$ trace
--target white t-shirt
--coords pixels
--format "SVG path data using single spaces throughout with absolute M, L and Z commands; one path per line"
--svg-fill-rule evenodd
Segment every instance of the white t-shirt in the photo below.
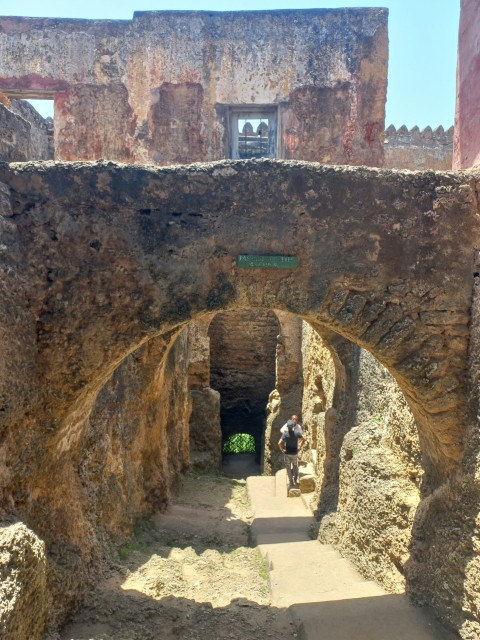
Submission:
M 294 431 L 295 435 L 302 436 L 303 434 L 302 428 L 301 425 L 297 423 L 294 428 Z M 281 435 L 288 432 L 288 422 L 281 427 L 280 431 Z

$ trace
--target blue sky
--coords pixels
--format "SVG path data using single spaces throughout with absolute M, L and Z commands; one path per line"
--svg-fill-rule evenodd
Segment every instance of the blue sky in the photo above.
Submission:
M 11 15 L 105 19 L 131 19 L 135 10 L 255 10 L 357 7 L 372 7 L 379 6 L 389 8 L 389 31 L 390 51 L 386 125 L 393 124 L 398 127 L 404 124 L 410 128 L 415 125 L 421 127 L 442 125 L 446 128 L 452 125 L 454 120 L 456 60 L 460 0 L 380 0 L 373 2 L 358 0 L 83 0 L 77 3 L 70 3 L 60 0 L 0 0 L 0 15 Z

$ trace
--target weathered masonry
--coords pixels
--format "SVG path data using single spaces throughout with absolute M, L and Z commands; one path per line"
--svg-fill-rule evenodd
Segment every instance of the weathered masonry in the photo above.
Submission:
M 388 166 L 429 169 L 416 173 L 310 163 L 382 166 L 387 54 L 386 9 L 231 12 L 141 12 L 129 22 L 0 17 L 0 127 L 5 123 L 1 152 L 6 160 L 31 160 L 51 154 L 51 133 L 45 123 L 31 123 L 18 97 L 54 98 L 56 163 L 0 164 L 0 545 L 0 573 L 9 605 L 0 610 L 0 632 L 15 640 L 40 639 L 66 622 L 97 575 L 109 546 L 131 535 L 135 519 L 165 507 L 187 467 L 219 469 L 223 441 L 242 427 L 245 417 L 267 472 L 274 470 L 278 425 L 300 409 L 317 456 L 314 505 L 321 518 L 319 534 L 392 591 L 405 588 L 469 640 L 480 634 L 478 586 L 479 445 L 475 419 L 478 397 L 478 298 L 474 286 L 479 274 L 478 173 L 434 173 L 431 168 L 449 167 L 451 131 L 387 130 Z
M 69 160 L 102 158 L 125 162 L 153 163 L 162 165 L 265 155 L 272 157 L 345 164 L 382 166 L 388 47 L 386 9 L 323 10 L 304 11 L 244 12 L 137 12 L 131 21 L 100 21 L 34 18 L 0 18 L 0 91 L 11 97 L 55 98 L 56 159 Z
M 49 591 L 68 585 L 58 597 L 67 609 L 72 606 L 99 550 L 92 516 L 111 527 L 126 526 L 131 515 L 121 509 L 147 510 L 147 504 L 159 507 L 168 495 L 172 476 L 188 464 L 187 433 L 171 423 L 174 409 L 153 399 L 167 379 L 157 363 L 173 366 L 172 340 L 189 320 L 217 311 L 247 308 L 276 309 L 295 313 L 315 327 L 330 329 L 372 352 L 394 374 L 416 418 L 426 473 L 425 496 L 414 525 L 408 586 L 441 609 L 462 596 L 454 586 L 465 570 L 466 555 L 451 566 L 451 545 L 472 538 L 471 521 L 477 507 L 467 356 L 475 248 L 478 244 L 476 174 L 413 174 L 264 160 L 159 169 L 109 164 L 10 165 L 2 167 L 2 344 L 5 356 L 1 379 L 3 455 L 14 463 L 1 470 L 5 509 L 15 509 L 61 558 L 49 557 Z M 93 408 L 97 416 L 112 390 L 104 386 L 128 356 L 131 368 L 147 367 L 152 378 L 148 387 L 122 391 L 137 418 L 120 432 L 128 464 L 98 485 L 98 473 L 109 461 L 92 444 Z M 299 267 L 287 273 L 274 269 L 257 272 L 236 268 L 236 257 L 252 249 L 269 254 L 281 243 L 287 255 L 304 246 Z M 155 411 L 163 421 L 162 431 L 152 430 Z M 142 438 L 132 441 L 132 430 L 137 422 Z M 122 389 L 121 377 L 111 379 L 117 392 Z M 168 398 L 179 398 L 186 393 L 177 388 Z M 119 509 L 121 492 L 126 492 L 126 505 Z M 127 469 L 135 460 L 140 476 Z M 268 188 L 272 195 L 267 201 L 259 196 Z M 172 465 L 169 481 L 164 479 L 167 466 Z

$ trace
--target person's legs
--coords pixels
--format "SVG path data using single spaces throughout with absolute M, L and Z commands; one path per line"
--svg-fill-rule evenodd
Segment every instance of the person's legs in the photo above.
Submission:
M 293 485 L 296 486 L 298 485 L 299 468 L 298 463 L 298 456 L 296 455 L 292 455 L 291 458 L 292 473 L 292 477 Z
M 284 459 L 287 475 L 289 486 L 293 486 L 294 482 L 293 481 L 293 475 L 291 458 L 294 457 L 289 454 L 284 454 Z

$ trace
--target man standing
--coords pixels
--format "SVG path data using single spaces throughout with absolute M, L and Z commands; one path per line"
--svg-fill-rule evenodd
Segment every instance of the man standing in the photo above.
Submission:
M 298 416 L 292 415 L 290 420 L 280 429 L 281 437 L 277 445 L 284 455 L 284 460 L 289 484 L 289 488 L 294 488 L 298 487 L 298 453 L 302 450 L 304 441 L 301 425 L 298 422 Z

